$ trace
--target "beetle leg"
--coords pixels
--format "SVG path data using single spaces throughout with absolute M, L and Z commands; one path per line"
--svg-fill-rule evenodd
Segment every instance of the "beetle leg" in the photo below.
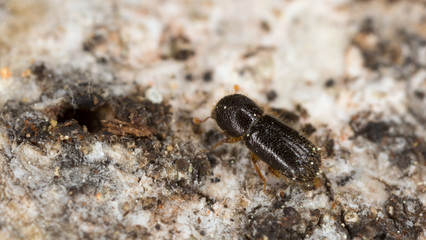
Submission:
M 282 177 L 281 173 L 277 170 L 269 166 L 268 168 L 269 172 L 271 172 L 275 177 L 280 178 Z
M 260 178 L 261 178 L 264 183 L 264 192 L 266 192 L 266 183 L 267 183 L 265 178 L 262 174 L 257 164 L 258 158 L 258 156 L 253 153 L 251 153 L 251 161 L 252 161 L 255 168 Z
M 234 143 L 240 141 L 241 141 L 242 137 L 235 138 L 231 137 L 230 138 L 224 139 L 215 144 L 214 146 L 203 150 L 200 152 L 206 152 L 211 151 L 215 149 L 224 143 Z

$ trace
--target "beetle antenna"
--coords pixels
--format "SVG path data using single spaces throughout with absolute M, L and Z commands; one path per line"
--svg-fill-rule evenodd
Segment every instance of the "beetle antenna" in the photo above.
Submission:
M 197 125 L 202 123 L 206 121 L 210 118 L 212 117 L 210 116 L 206 117 L 205 119 L 201 120 L 199 118 L 195 117 L 193 119 L 193 123 L 197 124 Z

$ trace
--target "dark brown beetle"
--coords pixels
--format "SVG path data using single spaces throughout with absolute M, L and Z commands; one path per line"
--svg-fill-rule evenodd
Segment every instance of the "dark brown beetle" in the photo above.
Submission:
M 310 186 L 317 175 L 321 162 L 320 148 L 317 147 L 302 134 L 288 126 L 283 122 L 270 115 L 264 113 L 263 109 L 250 99 L 242 94 L 233 94 L 224 97 L 218 102 L 212 112 L 211 117 L 215 119 L 220 128 L 226 132 L 230 137 L 221 141 L 208 150 L 212 150 L 224 143 L 229 143 L 241 141 L 251 150 L 252 154 L 251 158 L 256 170 L 260 177 L 264 182 L 264 187 L 266 187 L 266 180 L 261 173 L 257 165 L 257 159 L 259 158 L 271 167 L 275 175 L 282 175 L 293 180 Z M 209 119 L 207 118 L 202 121 L 198 119 L 193 119 L 197 124 Z

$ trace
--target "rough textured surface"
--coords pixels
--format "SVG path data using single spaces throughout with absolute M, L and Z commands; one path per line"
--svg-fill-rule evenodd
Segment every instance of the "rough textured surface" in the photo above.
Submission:
M 310 1 L 153 1 L 105 1 L 7 0 L 0 3 L 0 235 L 0 239 L 353 239 L 425 239 L 426 99 L 426 5 L 421 1 L 350 1 L 346 0 Z M 249 151 L 241 144 L 225 145 L 211 152 L 200 152 L 225 137 L 212 120 L 198 126 L 192 123 L 192 117 L 207 117 L 216 101 L 233 90 L 233 84 L 238 84 L 244 93 L 305 134 L 323 150 L 322 170 L 315 189 L 308 191 L 286 179 L 276 179 L 261 162 L 260 167 L 268 181 L 266 193 L 249 159 Z

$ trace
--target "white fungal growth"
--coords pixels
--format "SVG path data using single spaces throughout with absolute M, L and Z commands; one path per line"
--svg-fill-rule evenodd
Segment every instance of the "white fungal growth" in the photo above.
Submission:
M 156 88 L 152 87 L 148 89 L 147 89 L 145 93 L 146 98 L 150 100 L 152 102 L 158 104 L 162 102 L 163 100 L 163 96 L 161 94 Z

